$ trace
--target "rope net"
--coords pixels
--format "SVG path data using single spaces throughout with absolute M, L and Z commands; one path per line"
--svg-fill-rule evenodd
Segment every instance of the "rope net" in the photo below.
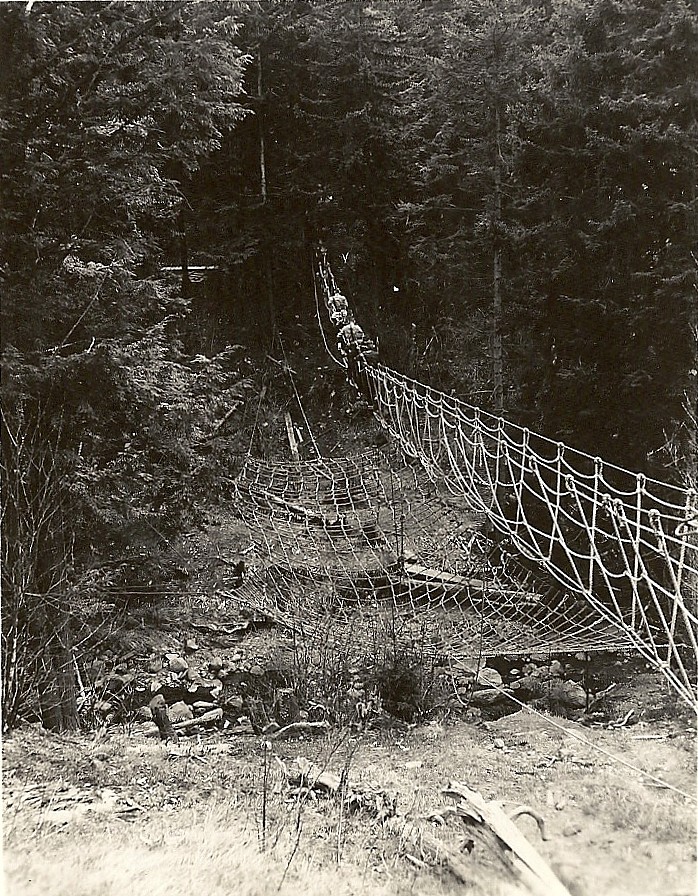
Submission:
M 354 661 L 369 663 L 382 657 L 387 646 L 404 651 L 415 650 L 439 663 L 464 663 L 470 669 L 480 656 L 624 649 L 628 645 L 624 635 L 583 600 L 544 583 L 482 532 L 483 517 L 403 451 L 374 449 L 353 458 L 321 459 L 285 464 L 247 458 L 234 484 L 238 512 L 251 534 L 246 574 L 227 596 L 260 611 L 304 636 L 331 642 L 351 642 Z
M 479 515 L 520 556 L 530 575 L 517 593 L 506 584 L 503 596 L 482 601 L 481 611 L 487 618 L 519 627 L 514 653 L 541 643 L 550 650 L 633 648 L 661 671 L 678 695 L 698 710 L 696 684 L 698 657 L 698 500 L 695 490 L 676 487 L 607 463 L 536 434 L 397 373 L 378 363 L 376 351 L 354 320 L 345 297 L 339 294 L 324 252 L 319 259 L 317 284 L 338 336 L 339 358 L 354 385 L 372 404 L 380 420 L 405 455 L 416 459 L 435 492 L 462 501 L 461 522 L 470 514 Z M 481 538 L 456 545 L 447 539 L 437 549 L 444 569 L 467 578 L 474 558 L 486 554 Z M 541 572 L 558 585 L 533 600 L 531 594 L 540 592 Z M 505 637 L 498 652 L 510 652 Z M 487 572 L 494 575 L 496 563 Z

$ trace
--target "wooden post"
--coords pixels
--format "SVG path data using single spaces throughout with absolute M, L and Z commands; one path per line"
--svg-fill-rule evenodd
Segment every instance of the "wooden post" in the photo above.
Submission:
M 149 706 L 154 720 L 157 725 L 160 735 L 161 740 L 170 741 L 177 743 L 178 737 L 168 714 L 168 709 L 166 703 L 162 694 L 157 694 L 150 702 Z

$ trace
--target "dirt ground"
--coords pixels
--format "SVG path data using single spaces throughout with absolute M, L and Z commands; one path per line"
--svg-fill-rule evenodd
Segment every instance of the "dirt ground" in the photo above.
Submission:
M 423 820 L 444 810 L 442 790 L 450 780 L 463 782 L 508 810 L 525 803 L 545 819 L 546 839 L 542 841 L 533 818 L 521 816 L 516 823 L 574 896 L 692 896 L 696 885 L 696 729 L 686 717 L 643 720 L 625 728 L 591 728 L 550 715 L 523 710 L 489 722 L 442 721 L 359 732 L 350 728 L 331 730 L 324 736 L 275 742 L 268 750 L 258 736 L 201 735 L 169 746 L 121 725 L 84 736 L 56 736 L 29 724 L 7 738 L 3 745 L 4 860 L 7 892 L 19 896 L 185 893 L 426 893 L 523 894 L 495 857 L 478 847 L 469 853 L 467 831 L 456 822 L 421 822 L 446 845 L 460 854 L 471 877 L 465 885 L 411 842 L 365 812 L 345 813 L 336 798 L 301 795 L 290 786 L 281 769 L 302 755 L 335 774 L 396 794 L 398 814 L 406 820 Z M 618 719 L 632 696 L 627 691 Z
M 632 656 L 596 657 L 589 671 L 599 688 L 614 687 L 602 713 L 583 724 L 548 712 L 514 707 L 479 714 L 441 706 L 419 725 L 379 715 L 362 731 L 338 720 L 324 734 L 269 741 L 264 736 L 214 729 L 181 737 L 177 745 L 160 742 L 135 715 L 71 736 L 46 733 L 37 723 L 25 724 L 3 740 L 2 751 L 5 891 L 12 896 L 213 896 L 287 894 L 470 894 L 476 896 L 528 894 L 498 853 L 461 820 L 443 817 L 448 782 L 462 782 L 508 811 L 525 804 L 545 819 L 545 840 L 531 817 L 521 815 L 515 823 L 573 896 L 692 896 L 696 891 L 696 718 L 670 695 L 661 678 Z M 241 620 L 225 602 L 218 607 L 210 596 L 198 602 L 182 598 L 155 622 L 135 613 L 101 649 L 143 658 L 138 674 L 146 674 L 148 658 L 157 660 L 195 633 L 197 665 L 204 669 L 217 654 L 248 666 L 288 654 L 289 639 L 275 626 L 251 627 L 241 640 L 229 631 Z M 286 776 L 300 756 L 353 787 L 388 796 L 398 811 L 393 818 L 378 817 L 363 805 L 352 813 L 344 800 L 294 786 Z M 213 590 L 228 567 L 219 568 L 220 545 L 193 539 L 185 547 L 186 558 Z M 457 880 L 445 857 L 446 851 L 459 858 L 462 874 Z M 443 854 L 426 848 L 429 840 L 442 844 Z M 411 825 L 421 837 L 407 836 Z

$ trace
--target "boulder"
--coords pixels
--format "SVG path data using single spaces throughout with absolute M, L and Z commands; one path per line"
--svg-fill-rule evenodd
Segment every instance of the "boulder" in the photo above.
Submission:
M 511 683 L 510 687 L 517 692 L 518 697 L 540 696 L 544 693 L 545 685 L 538 676 L 532 675 L 524 675 L 516 681 Z
M 550 686 L 548 693 L 551 700 L 559 702 L 567 706 L 581 709 L 586 707 L 587 701 L 587 695 L 585 689 L 577 683 L 572 681 L 555 681 Z
M 490 705 L 500 700 L 506 699 L 508 693 L 512 693 L 507 689 L 501 689 L 488 688 L 475 691 L 470 698 L 471 705 L 482 706 Z
M 182 701 L 178 701 L 168 708 L 168 713 L 170 720 L 174 723 L 189 720 L 193 718 L 194 714 L 191 708 L 187 704 Z
M 186 671 L 189 667 L 187 661 L 179 655 L 175 655 L 167 654 L 166 658 L 169 670 L 175 673 L 181 673 Z
M 244 702 L 242 697 L 237 695 L 232 695 L 224 700 L 224 706 L 229 713 L 240 713 L 243 708 Z
M 314 702 L 309 708 L 306 715 L 306 721 L 322 721 L 326 719 L 328 715 L 328 712 L 325 706 Z
M 502 677 L 498 671 L 489 667 L 485 667 L 478 673 L 476 680 L 476 685 L 488 688 L 492 688 L 501 686 L 503 682 Z
M 103 689 L 104 693 L 114 695 L 120 693 L 134 678 L 134 676 L 129 674 L 123 675 L 111 674 L 104 683 Z
M 152 719 L 152 714 L 149 706 L 145 705 L 138 708 L 135 712 L 135 721 L 140 722 L 150 722 Z

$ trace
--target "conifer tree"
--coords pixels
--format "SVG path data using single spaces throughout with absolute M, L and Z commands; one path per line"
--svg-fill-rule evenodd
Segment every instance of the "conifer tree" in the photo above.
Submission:
M 104 547 L 114 547 L 144 520 L 167 536 L 176 530 L 184 508 L 165 484 L 186 474 L 185 441 L 193 417 L 165 412 L 183 380 L 192 378 L 171 331 L 185 304 L 172 290 L 146 276 L 157 271 L 159 238 L 173 228 L 182 203 L 181 181 L 244 115 L 239 101 L 245 58 L 236 45 L 237 22 L 229 4 L 149 3 L 61 3 L 3 6 L 0 10 L 0 84 L 3 268 L 3 442 L 3 722 L 12 723 L 22 691 L 17 658 L 33 652 L 44 725 L 58 729 L 76 726 L 70 615 L 77 580 Z M 136 495 L 147 505 L 136 510 Z

